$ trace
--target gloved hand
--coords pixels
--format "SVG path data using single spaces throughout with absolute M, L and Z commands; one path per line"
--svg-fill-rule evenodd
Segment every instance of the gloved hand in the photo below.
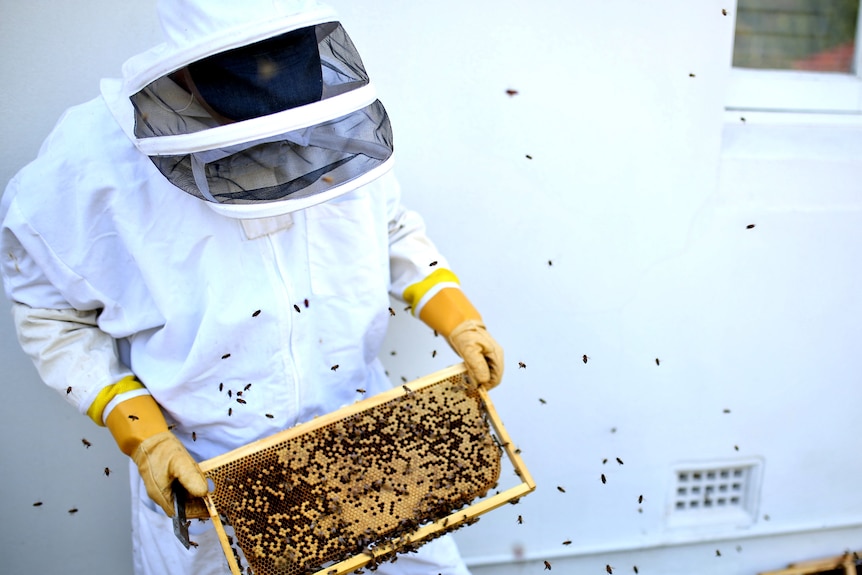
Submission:
M 503 372 L 503 351 L 501 347 L 487 331 L 478 312 L 460 289 L 447 287 L 442 289 L 427 301 L 420 311 L 420 319 L 445 337 L 455 352 L 464 360 L 470 380 L 490 390 L 501 382 Z
M 197 464 L 179 440 L 168 429 L 167 424 L 158 406 L 150 395 L 142 395 L 120 402 L 110 412 L 105 422 L 121 450 L 132 458 L 137 466 L 149 496 L 170 516 L 174 515 L 172 485 L 175 479 L 194 497 L 204 497 L 208 490 L 207 483 Z

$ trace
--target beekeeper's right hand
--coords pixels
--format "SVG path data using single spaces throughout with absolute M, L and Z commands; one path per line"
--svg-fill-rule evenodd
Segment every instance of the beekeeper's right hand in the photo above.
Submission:
M 151 395 L 140 395 L 118 403 L 108 414 L 105 423 L 121 450 L 133 459 L 143 480 L 148 494 L 153 501 L 160 505 L 168 516 L 174 515 L 172 484 L 175 479 L 194 497 L 203 497 L 208 493 L 207 483 L 197 464 L 183 445 L 169 429 L 160 408 Z

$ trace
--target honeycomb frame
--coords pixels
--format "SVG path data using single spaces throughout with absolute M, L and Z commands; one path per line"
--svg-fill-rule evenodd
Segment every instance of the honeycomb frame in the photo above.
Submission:
M 534 491 L 535 484 L 504 429 L 485 389 L 472 386 L 461 363 L 379 394 L 201 463 L 200 467 L 213 488 L 204 499 L 233 575 L 243 575 L 243 558 L 247 562 L 246 575 L 342 575 L 395 558 L 397 553 L 412 551 L 433 538 L 475 522 L 480 515 Z M 504 452 L 521 483 L 504 491 L 486 496 L 498 484 Z M 233 530 L 233 537 L 228 536 L 226 527 Z

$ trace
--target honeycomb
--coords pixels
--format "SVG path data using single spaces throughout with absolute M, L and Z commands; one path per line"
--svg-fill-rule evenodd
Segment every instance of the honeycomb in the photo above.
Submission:
M 445 378 L 419 385 L 411 383 L 321 418 L 257 442 L 253 450 L 245 449 L 217 458 L 219 464 L 202 468 L 215 487 L 208 497 L 220 520 L 229 525 L 248 565 L 246 572 L 256 575 L 295 575 L 318 572 L 346 559 L 365 553 L 374 566 L 375 549 L 405 547 L 414 549 L 423 542 L 409 538 L 420 526 L 450 515 L 494 488 L 500 477 L 502 449 L 491 433 L 481 393 L 468 383 L 462 370 Z

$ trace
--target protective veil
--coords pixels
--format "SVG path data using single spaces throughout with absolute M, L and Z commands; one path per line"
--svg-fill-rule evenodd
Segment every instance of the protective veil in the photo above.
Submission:
M 372 395 L 391 386 L 377 358 L 389 319 L 389 300 L 447 263 L 426 236 L 421 218 L 401 205 L 399 186 L 391 172 L 391 137 L 385 113 L 375 98 L 358 56 L 332 13 L 314 3 L 280 1 L 215 2 L 163 1 L 159 7 L 167 43 L 127 62 L 123 80 L 103 82 L 103 97 L 68 110 L 45 142 L 37 159 L 14 177 L 2 201 L 2 267 L 6 292 L 15 305 L 18 330 L 45 381 L 85 413 L 101 390 L 132 372 L 163 410 L 176 435 L 197 460 L 206 459 L 356 401 L 358 388 Z M 143 491 L 137 471 L 132 467 L 133 529 L 136 574 L 226 573 L 226 565 L 209 523 L 193 522 L 191 537 L 200 545 L 188 552 L 172 535 L 170 521 Z M 311 70 L 293 92 L 258 105 L 254 93 L 279 93 L 240 65 L 236 75 L 253 84 L 226 96 L 218 93 L 207 66 L 229 70 L 235 48 L 254 45 L 264 77 L 283 83 L 282 68 Z M 452 542 L 445 537 L 379 571 L 383 573 L 467 573 Z M 294 63 L 286 60 L 291 45 L 307 55 Z M 193 82 L 191 94 L 181 87 L 185 69 Z

